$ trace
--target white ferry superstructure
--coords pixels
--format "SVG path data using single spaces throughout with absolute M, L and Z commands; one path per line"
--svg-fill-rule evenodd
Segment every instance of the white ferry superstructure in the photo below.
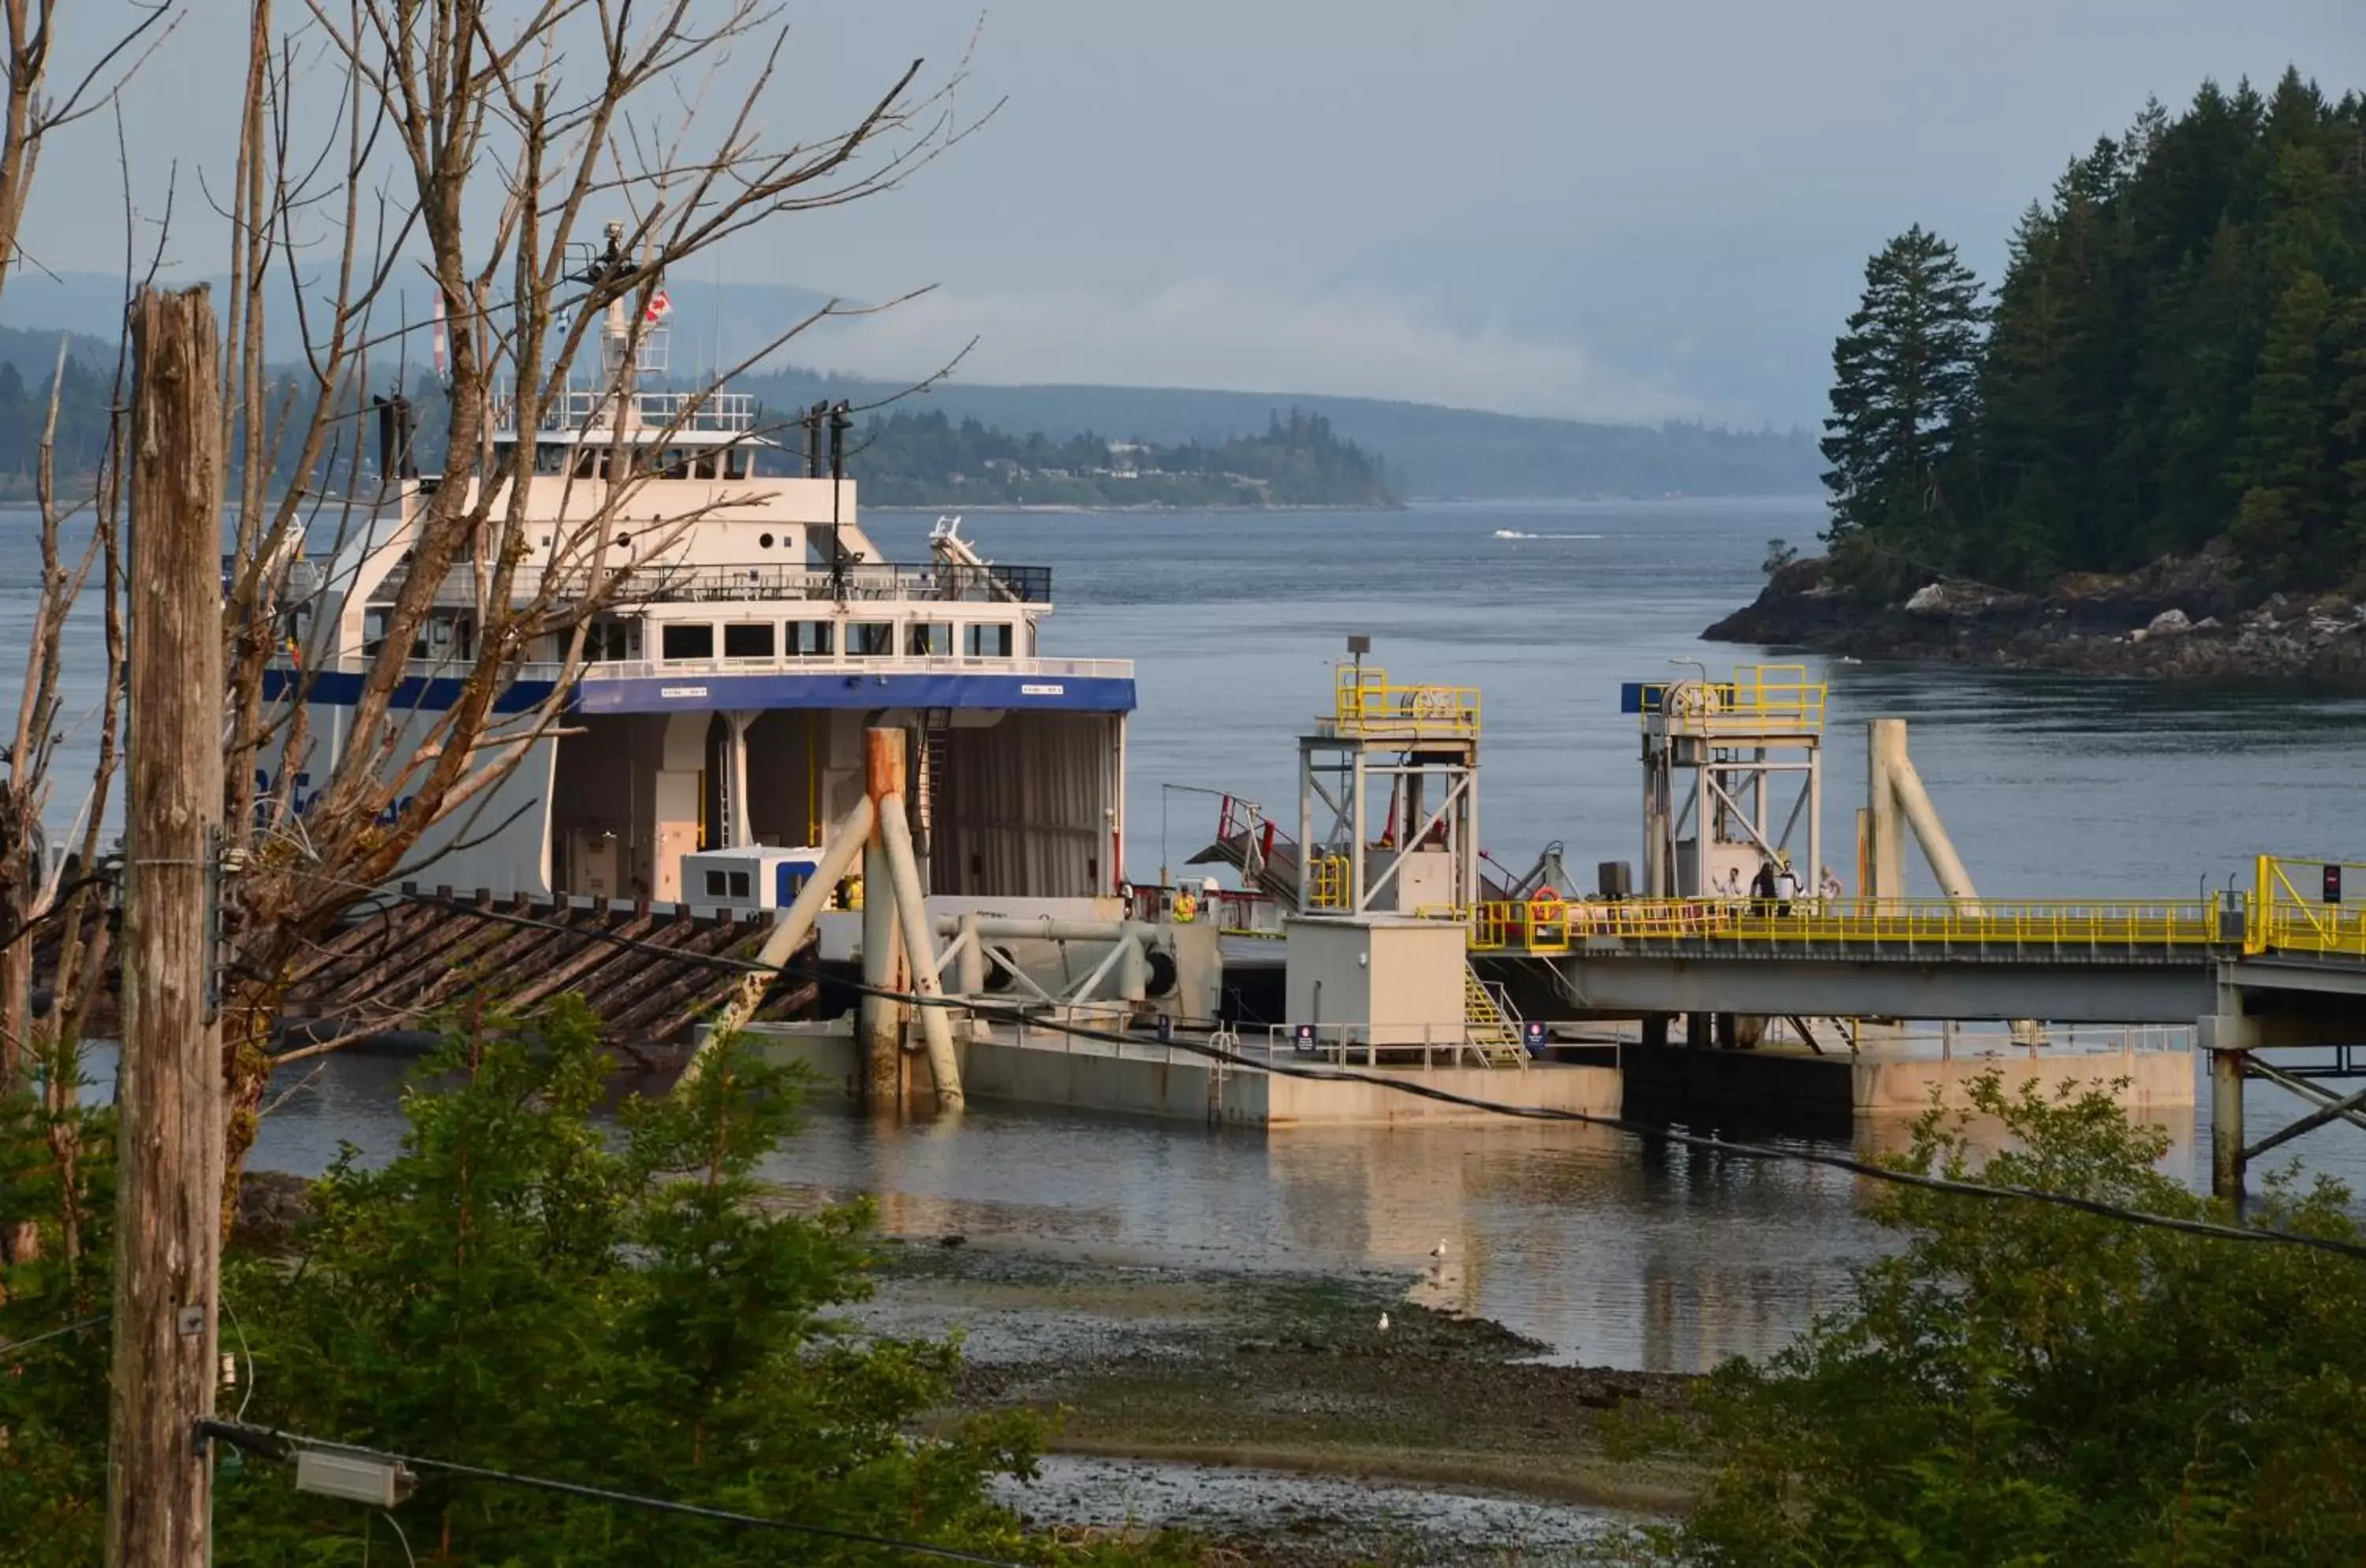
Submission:
M 1003 899 L 1103 898 L 1121 890 L 1125 730 L 1136 697 L 1131 660 L 1048 658 L 1039 645 L 1053 603 L 1049 568 L 989 564 L 943 519 L 921 560 L 891 563 L 857 521 L 857 483 L 843 474 L 844 408 L 809 412 L 804 454 L 758 435 L 756 400 L 746 392 L 612 391 L 568 387 L 532 431 L 498 417 L 491 472 L 504 472 L 517 443 L 534 446 L 525 557 L 516 578 L 520 604 L 552 586 L 553 555 L 609 502 L 608 461 L 619 451 L 636 467 L 608 558 L 634 569 L 625 599 L 589 623 L 588 653 L 558 734 L 539 739 L 512 776 L 422 840 L 420 880 L 510 895 L 632 898 L 739 908 L 784 907 L 829 831 L 862 792 L 865 728 L 902 726 L 913 735 L 910 785 L 931 895 Z M 365 537 L 300 574 L 324 624 L 309 671 L 289 656 L 273 671 L 276 691 L 302 691 L 318 754 L 339 748 L 407 569 L 411 531 L 440 480 L 406 477 Z M 452 700 L 473 655 L 478 582 L 475 562 L 462 559 L 440 587 L 397 704 L 422 732 Z M 546 700 L 561 673 L 555 637 L 519 667 L 499 706 L 514 714 Z M 620 306 L 606 324 L 605 359 L 614 367 L 625 337 Z

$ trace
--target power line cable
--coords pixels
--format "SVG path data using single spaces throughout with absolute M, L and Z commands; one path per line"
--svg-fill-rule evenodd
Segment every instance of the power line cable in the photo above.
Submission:
M 102 1312 L 82 1319 L 62 1325 L 27 1337 L 0 1344 L 0 1355 L 7 1354 L 96 1325 L 107 1321 L 111 1315 L 111 1312 Z
M 2366 1262 L 2366 1247 L 2333 1237 L 2160 1214 L 2066 1193 L 1929 1176 L 1836 1154 L 1693 1134 L 1617 1116 L 1554 1108 L 1519 1106 L 1459 1093 L 1414 1080 L 1346 1068 L 1319 1068 L 1259 1057 L 1187 1039 L 1156 1041 L 961 998 L 893 990 L 801 965 L 695 953 L 614 933 L 467 903 L 439 895 L 403 891 L 391 897 L 519 925 L 531 926 L 717 968 L 836 985 L 861 995 L 917 1006 L 958 1009 L 988 1019 L 1117 1045 L 1156 1045 L 1284 1077 L 1363 1084 L 1511 1118 L 1591 1125 L 1704 1152 L 1820 1166 L 1872 1179 L 1965 1197 L 2043 1203 L 2130 1224 L 2217 1240 L 2301 1247 Z
M 213 1437 L 276 1460 L 286 1460 L 296 1450 L 313 1450 L 573 1497 L 747 1528 L 885 1548 L 922 1557 L 1001 1568 L 1027 1568 L 1024 1564 L 975 1552 L 861 1531 L 737 1512 L 614 1489 L 504 1471 L 452 1461 L 396 1453 L 241 1422 L 208 1418 L 197 1422 L 199 1435 Z

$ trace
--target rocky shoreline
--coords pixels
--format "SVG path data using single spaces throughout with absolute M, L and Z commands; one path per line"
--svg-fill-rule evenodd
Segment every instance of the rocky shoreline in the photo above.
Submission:
M 1929 577 L 1901 599 L 1883 600 L 1851 592 L 1830 581 L 1826 558 L 1797 560 L 1774 571 L 1757 601 L 1705 629 L 1705 640 L 1802 648 L 1859 659 L 1943 660 L 1995 667 L 2218 683 L 2270 681 L 2366 691 L 2366 605 L 2341 594 L 2273 594 L 2256 602 L 2239 589 L 2233 552 L 2221 544 L 2186 559 L 2166 559 L 2125 575 L 2072 574 L 2039 592 L 2015 592 L 1959 577 Z

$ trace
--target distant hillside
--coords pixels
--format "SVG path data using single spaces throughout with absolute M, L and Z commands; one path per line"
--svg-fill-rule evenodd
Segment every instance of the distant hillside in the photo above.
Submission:
M 1773 494 L 1818 492 L 1824 466 L 1809 432 L 1744 432 L 1683 423 L 1651 426 L 1579 423 L 1355 397 L 1082 385 L 991 386 L 955 381 L 901 405 L 1010 432 L 1039 432 L 1054 443 L 1086 434 L 1169 447 L 1195 444 L 1207 447 L 1265 433 L 1275 416 L 1294 409 L 1324 419 L 1338 436 L 1382 461 L 1395 493 L 1414 498 L 1468 498 Z M 28 385 L 45 377 L 57 329 L 92 334 L 76 350 L 108 359 L 121 312 L 119 282 L 92 275 L 19 274 L 0 296 L 0 363 L 16 363 Z M 786 286 L 726 283 L 720 289 L 684 277 L 668 284 L 675 305 L 670 355 L 676 377 L 689 377 L 793 325 L 822 302 L 824 296 Z M 828 397 L 876 402 L 901 389 L 898 385 L 786 367 L 738 382 L 777 411 Z M 266 315 L 275 363 L 294 357 L 294 310 L 283 287 L 276 287 Z M 414 377 L 425 367 L 424 303 L 390 298 L 382 314 L 415 325 L 406 358 Z M 396 380 L 398 350 L 383 344 L 373 355 L 376 384 Z M 828 354 L 826 339 L 801 344 L 803 353 Z M 37 378 L 27 360 L 45 367 Z
M 1818 490 L 1822 465 L 1808 433 L 1743 433 L 1676 423 L 1657 427 L 1586 423 L 1367 399 L 1188 389 L 1082 386 L 991 386 L 953 383 L 933 389 L 907 404 L 1008 430 L 1040 431 L 1054 441 L 1088 432 L 1159 445 L 1215 444 L 1264 431 L 1275 414 L 1293 408 L 1327 420 L 1335 432 L 1383 460 L 1393 490 L 1405 496 L 1475 498 L 1809 493 Z M 747 378 L 740 384 L 777 410 L 841 396 L 857 401 L 888 396 L 896 389 L 884 383 L 794 370 Z
M 1020 438 L 971 419 L 952 422 L 942 410 L 898 411 L 884 419 L 874 415 L 861 429 L 848 465 L 873 505 L 951 507 L 1009 505 L 1154 508 L 1386 507 L 1397 504 L 1382 478 L 1382 465 L 1353 443 L 1340 439 L 1322 417 L 1297 411 L 1272 417 L 1264 432 L 1211 445 L 1191 442 L 1166 445 L 1109 439 L 1087 433 L 1054 442 L 1039 432 Z

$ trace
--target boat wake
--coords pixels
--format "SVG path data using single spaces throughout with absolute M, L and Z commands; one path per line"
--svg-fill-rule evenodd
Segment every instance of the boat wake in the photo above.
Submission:
M 1508 529 L 1496 529 L 1492 536 L 1497 539 L 1516 540 L 1564 540 L 1593 541 L 1604 539 L 1605 536 L 1597 533 L 1550 533 L 1543 534 Z

